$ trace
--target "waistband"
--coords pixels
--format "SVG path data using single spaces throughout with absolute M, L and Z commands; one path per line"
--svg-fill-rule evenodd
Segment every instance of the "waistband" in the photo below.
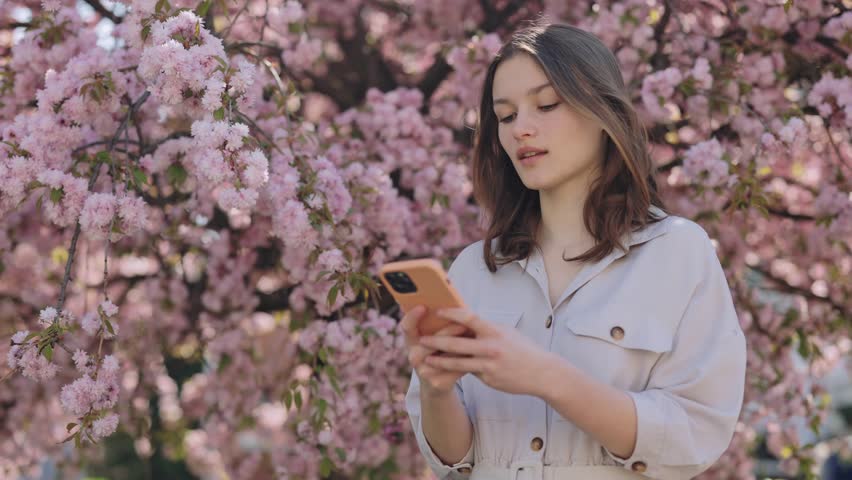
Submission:
M 473 467 L 470 480 L 615 480 L 636 480 L 646 477 L 617 466 L 546 466 L 538 461 L 515 461 L 507 468 L 499 465 L 476 463 Z

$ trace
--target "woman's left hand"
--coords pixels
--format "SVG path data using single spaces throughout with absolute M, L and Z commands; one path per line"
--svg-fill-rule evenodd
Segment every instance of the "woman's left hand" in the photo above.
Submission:
M 420 338 L 421 345 L 441 351 L 461 355 L 462 357 L 441 356 L 433 354 L 426 358 L 426 364 L 442 369 L 472 373 L 486 384 L 495 389 L 514 394 L 525 394 L 539 396 L 543 390 L 540 373 L 545 372 L 553 354 L 542 349 L 531 340 L 514 329 L 484 320 L 468 309 L 460 308 L 439 309 L 438 315 L 465 326 L 474 333 L 475 338 L 441 336 L 424 336 Z

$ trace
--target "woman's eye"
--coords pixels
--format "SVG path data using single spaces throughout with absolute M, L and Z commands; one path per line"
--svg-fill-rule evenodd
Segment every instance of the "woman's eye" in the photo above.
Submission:
M 558 102 L 553 104 L 539 107 L 540 110 L 545 111 L 551 111 L 556 108 L 559 104 Z M 510 123 L 510 122 L 513 118 L 515 114 L 514 114 L 507 116 L 500 119 L 499 120 L 500 123 Z
M 512 118 L 514 114 L 512 114 L 499 120 L 500 123 L 508 123 L 511 118 Z

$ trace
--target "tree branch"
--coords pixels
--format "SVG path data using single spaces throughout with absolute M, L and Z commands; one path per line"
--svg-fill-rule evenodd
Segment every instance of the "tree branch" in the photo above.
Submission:
M 833 309 L 842 314 L 849 311 L 848 307 L 835 302 L 830 298 L 818 296 L 808 290 L 793 286 L 786 281 L 773 275 L 763 267 L 757 266 L 747 267 L 758 273 L 775 284 L 781 292 L 802 296 L 810 300 L 826 303 Z
M 431 97 L 440 85 L 453 70 L 446 61 L 442 53 L 435 54 L 435 60 L 416 87 L 423 93 L 424 104 L 423 113 L 428 113 L 428 105 Z M 525 3 L 521 1 L 512 1 L 507 5 L 502 10 L 498 11 L 488 4 L 488 0 L 481 0 L 480 4 L 483 9 L 485 17 L 479 28 L 486 32 L 493 32 L 519 10 Z
M 71 270 L 76 252 L 76 248 L 81 229 L 79 220 L 76 224 L 74 233 L 70 245 L 63 278 L 60 289 L 59 298 L 57 303 L 56 310 L 61 311 L 64 307 L 67 285 L 70 279 L 71 274 Z M 108 147 L 108 151 L 112 151 L 116 143 L 126 128 L 129 120 L 134 111 L 140 107 L 147 99 L 150 95 L 150 92 L 146 90 L 137 101 L 131 104 L 127 114 L 109 143 Z M 91 191 L 98 178 L 100 171 L 101 163 L 97 163 L 93 165 L 93 171 L 88 184 L 87 191 Z
M 99 0 L 84 0 L 87 4 L 91 6 L 94 10 L 102 16 L 111 20 L 114 24 L 118 24 L 122 22 L 123 17 L 119 17 L 102 5 Z
M 655 26 L 653 36 L 656 43 L 656 49 L 650 59 L 650 63 L 654 71 L 665 69 L 668 65 L 668 60 L 663 53 L 664 43 L 662 39 L 672 14 L 672 6 L 670 0 L 664 0 L 663 4 L 664 8 L 663 15 Z

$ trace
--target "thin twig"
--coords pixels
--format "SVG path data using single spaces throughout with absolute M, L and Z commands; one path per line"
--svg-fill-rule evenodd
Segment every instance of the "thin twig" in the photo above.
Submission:
M 77 248 L 77 244 L 81 230 L 81 225 L 79 221 L 76 224 L 69 251 L 64 274 L 60 289 L 59 297 L 56 308 L 57 311 L 61 311 L 64 307 L 67 285 L 70 279 L 71 271 Z M 112 151 L 119 138 L 127 126 L 128 121 L 133 111 L 139 108 L 147 99 L 150 95 L 150 92 L 146 90 L 135 103 L 132 104 L 128 112 L 108 146 L 108 151 Z M 91 191 L 95 184 L 99 175 L 101 164 L 97 162 L 93 167 L 93 172 L 88 184 L 87 191 Z
M 104 145 L 109 144 L 110 140 L 102 140 L 98 141 L 95 141 L 78 147 L 71 151 L 73 156 L 93 146 Z M 136 145 L 140 144 L 136 141 L 130 140 L 120 140 L 115 143 L 117 143 Z

